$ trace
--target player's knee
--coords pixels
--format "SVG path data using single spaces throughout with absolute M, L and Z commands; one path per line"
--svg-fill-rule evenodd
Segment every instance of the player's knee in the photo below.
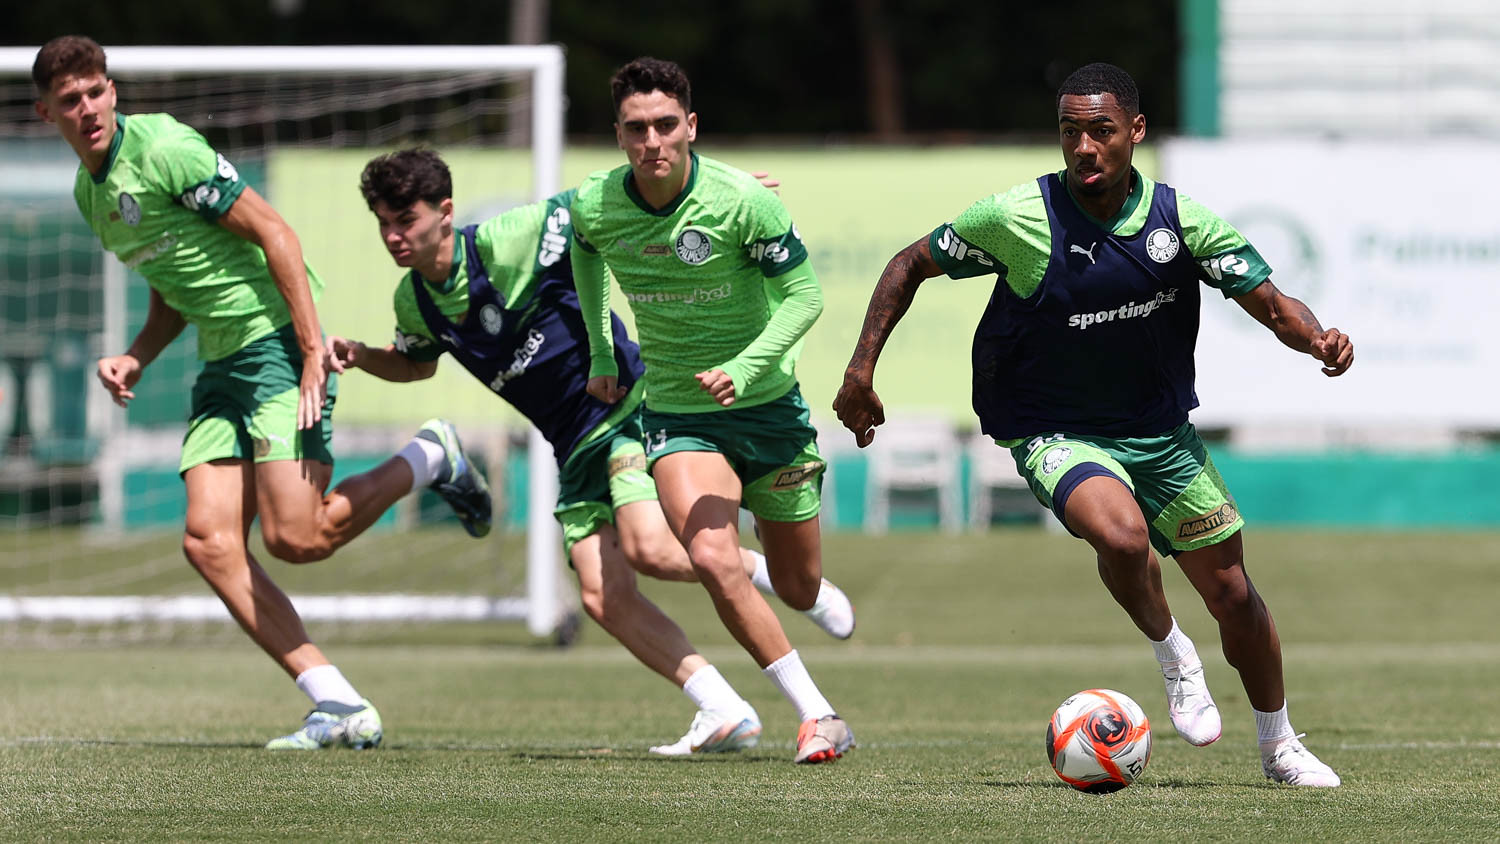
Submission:
M 597 623 L 604 625 L 608 617 L 607 612 L 607 604 L 604 590 L 600 584 L 581 582 L 579 592 L 580 602 L 585 612 Z
M 233 569 L 243 554 L 243 548 L 237 536 L 231 532 L 215 531 L 197 533 L 189 531 L 183 535 L 183 552 L 190 564 L 203 576 L 211 581 L 217 576 Z
M 1101 526 L 1096 532 L 1092 543 L 1100 557 L 1107 561 L 1128 561 L 1143 560 L 1150 549 L 1150 540 L 1148 528 L 1142 520 L 1118 520 Z
M 586 613 L 595 621 L 607 629 L 611 629 L 614 622 L 631 616 L 635 611 L 636 604 L 640 597 L 634 578 L 630 577 L 617 580 L 609 580 L 599 583 L 580 584 L 580 601 Z
M 1218 622 L 1231 624 L 1242 623 L 1252 620 L 1262 613 L 1264 606 L 1240 567 L 1218 570 L 1207 584 L 1199 587 L 1207 609 Z
M 622 549 L 634 570 L 651 577 L 667 580 L 681 580 L 692 572 L 692 568 L 686 552 L 672 535 L 663 537 L 631 538 L 622 541 Z
M 332 554 L 333 548 L 319 536 L 305 534 L 295 531 L 265 527 L 262 532 L 267 551 L 278 559 L 290 563 L 310 563 L 326 559 Z
M 808 571 L 802 570 L 783 572 L 772 570 L 772 581 L 776 594 L 787 606 L 798 611 L 804 611 L 814 607 L 822 584 L 822 577 Z
M 747 579 L 739 553 L 738 547 L 720 548 L 715 546 L 699 545 L 689 550 L 692 568 L 699 580 L 710 588 L 719 589 L 734 581 Z

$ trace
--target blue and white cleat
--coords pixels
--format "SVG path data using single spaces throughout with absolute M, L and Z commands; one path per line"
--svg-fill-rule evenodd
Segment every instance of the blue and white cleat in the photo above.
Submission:
M 648 749 L 653 755 L 676 756 L 736 751 L 756 746 L 763 728 L 755 711 L 747 703 L 742 711 L 726 714 L 701 709 L 696 715 L 688 732 L 676 742 L 668 745 L 654 746 Z
M 362 700 L 358 706 L 329 701 L 320 702 L 308 713 L 301 728 L 291 734 L 271 740 L 264 747 L 271 750 L 316 750 L 329 747 L 346 747 L 359 750 L 376 748 L 384 738 L 380 714 L 368 700 Z
M 423 424 L 416 437 L 436 443 L 444 450 L 447 463 L 444 473 L 430 485 L 452 508 L 467 532 L 474 537 L 482 537 L 488 534 L 491 528 L 492 500 L 488 484 L 483 475 L 466 455 L 454 426 L 446 420 L 434 417 Z

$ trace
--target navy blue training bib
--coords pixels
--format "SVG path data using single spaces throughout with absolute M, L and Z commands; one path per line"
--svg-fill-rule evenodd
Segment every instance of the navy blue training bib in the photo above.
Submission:
M 1051 230 L 1051 257 L 1041 283 L 1032 295 L 1022 300 L 1000 279 L 977 328 L 973 348 L 973 403 L 985 433 L 1000 440 L 1056 431 L 1119 437 L 1156 435 L 1180 425 L 1197 404 L 1193 355 L 1198 331 L 1200 299 L 1197 269 L 1185 243 L 1173 188 L 1157 183 L 1144 227 L 1128 238 L 1107 232 L 1077 207 L 1057 173 L 1039 178 Z
M 552 445 L 560 466 L 580 441 L 616 408 L 586 394 L 590 365 L 589 346 L 573 280 L 570 259 L 566 255 L 546 269 L 532 298 L 520 309 L 512 311 L 491 283 L 475 243 L 476 225 L 461 229 L 468 280 L 469 308 L 461 324 L 452 322 L 440 311 L 415 272 L 412 276 L 416 302 L 429 331 L 444 349 L 453 355 L 469 372 L 521 412 Z M 619 386 L 629 389 L 644 373 L 637 345 L 630 339 L 619 317 L 611 314 Z

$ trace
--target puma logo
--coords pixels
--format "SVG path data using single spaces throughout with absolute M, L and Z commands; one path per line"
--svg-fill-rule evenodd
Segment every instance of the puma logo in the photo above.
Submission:
M 1087 250 L 1077 244 L 1070 245 L 1070 254 L 1075 253 L 1086 255 L 1090 259 L 1091 265 L 1096 265 L 1097 262 L 1092 253 L 1098 242 L 1092 242 Z

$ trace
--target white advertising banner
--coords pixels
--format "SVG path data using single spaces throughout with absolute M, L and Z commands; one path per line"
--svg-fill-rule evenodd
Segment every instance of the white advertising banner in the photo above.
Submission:
M 1229 141 L 1171 140 L 1161 148 L 1161 179 L 1209 207 L 1238 228 L 1265 258 L 1279 289 L 1306 302 L 1325 327 L 1336 327 L 1352 336 L 1356 351 L 1354 368 L 1340 378 L 1328 379 L 1311 359 L 1292 353 L 1233 303 L 1206 289 L 1197 357 L 1197 387 L 1202 407 L 1192 415 L 1199 424 L 1229 425 L 1253 422 L 1370 425 L 1432 424 L 1468 428 L 1500 428 L 1500 170 L 1474 165 L 1476 146 L 1433 143 L 1398 145 L 1301 141 Z

